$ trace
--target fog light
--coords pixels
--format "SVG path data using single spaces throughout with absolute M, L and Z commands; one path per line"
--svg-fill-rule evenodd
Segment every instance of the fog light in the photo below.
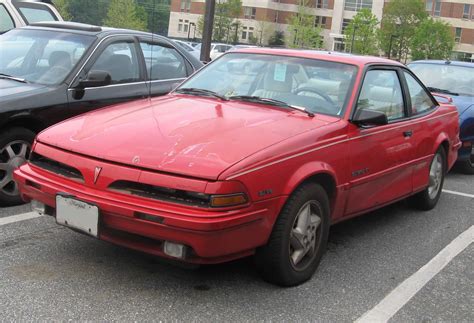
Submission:
M 32 211 L 36 212 L 41 215 L 44 215 L 46 211 L 46 205 L 41 202 L 36 200 L 32 200 L 31 203 Z
M 165 241 L 164 246 L 164 253 L 169 256 L 176 258 L 184 259 L 185 255 L 186 247 L 185 245 L 175 243 L 167 241 Z

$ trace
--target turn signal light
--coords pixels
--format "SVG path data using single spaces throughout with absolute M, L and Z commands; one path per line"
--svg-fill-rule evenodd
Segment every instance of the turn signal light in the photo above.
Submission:
M 238 194 L 222 195 L 215 195 L 211 196 L 211 198 L 210 203 L 211 207 L 226 207 L 235 206 L 243 204 L 246 204 L 248 200 L 247 199 L 246 195 L 243 193 L 236 193 Z

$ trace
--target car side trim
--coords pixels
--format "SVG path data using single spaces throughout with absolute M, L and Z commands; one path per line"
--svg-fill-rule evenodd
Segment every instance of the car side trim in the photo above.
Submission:
M 145 84 L 156 83 L 160 83 L 176 81 L 182 81 L 186 78 L 176 78 L 172 79 L 160 80 L 146 81 L 130 82 L 117 84 L 95 87 L 87 87 L 83 89 L 86 90 L 100 89 L 113 87 L 126 86 L 141 84 Z M 74 88 L 68 88 L 68 91 L 72 91 L 77 90 Z
M 324 149 L 335 145 L 369 136 L 376 135 L 387 131 L 391 131 L 398 128 L 404 127 L 407 125 L 398 125 L 400 126 L 392 127 L 370 133 L 364 134 L 351 138 L 347 138 L 331 143 L 292 155 L 283 158 L 248 170 L 237 173 L 226 178 L 226 180 L 231 180 L 244 175 L 254 172 L 273 165 L 316 151 Z M 454 114 L 459 113 L 456 111 L 443 114 L 438 116 L 425 119 L 418 119 L 415 123 L 424 122 L 441 118 Z M 347 137 L 346 135 L 335 138 Z

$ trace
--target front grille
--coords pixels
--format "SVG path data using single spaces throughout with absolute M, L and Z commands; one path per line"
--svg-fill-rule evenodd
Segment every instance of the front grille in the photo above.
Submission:
M 210 207 L 210 196 L 206 194 L 168 188 L 128 181 L 116 181 L 109 186 L 109 189 L 122 193 L 134 195 L 147 198 L 183 204 L 192 206 L 205 207 Z
M 80 171 L 75 168 L 56 161 L 43 156 L 36 153 L 32 153 L 29 162 L 37 167 L 41 168 L 48 171 L 62 176 L 76 181 L 84 182 L 84 178 Z

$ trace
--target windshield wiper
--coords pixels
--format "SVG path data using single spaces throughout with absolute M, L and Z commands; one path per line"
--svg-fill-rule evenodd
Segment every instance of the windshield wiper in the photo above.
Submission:
M 288 108 L 306 113 L 308 116 L 312 117 L 316 116 L 311 112 L 307 110 L 303 107 L 291 105 L 283 101 L 282 101 L 275 99 L 261 97 L 257 96 L 243 95 L 238 95 L 236 96 L 232 96 L 228 97 L 228 99 L 235 100 L 239 100 L 258 103 L 271 105 Z
M 458 96 L 460 94 L 458 93 L 452 92 L 448 90 L 444 89 L 437 88 L 433 87 L 427 87 L 427 89 L 431 92 L 435 92 L 447 94 Z
M 7 74 L 1 73 L 0 74 L 0 79 L 6 79 L 13 80 L 19 82 L 26 83 L 28 82 L 24 79 L 12 76 Z
M 228 102 L 228 98 L 213 91 L 204 89 L 196 88 L 179 88 L 174 91 L 177 93 L 181 93 L 186 94 L 197 95 L 212 96 Z

